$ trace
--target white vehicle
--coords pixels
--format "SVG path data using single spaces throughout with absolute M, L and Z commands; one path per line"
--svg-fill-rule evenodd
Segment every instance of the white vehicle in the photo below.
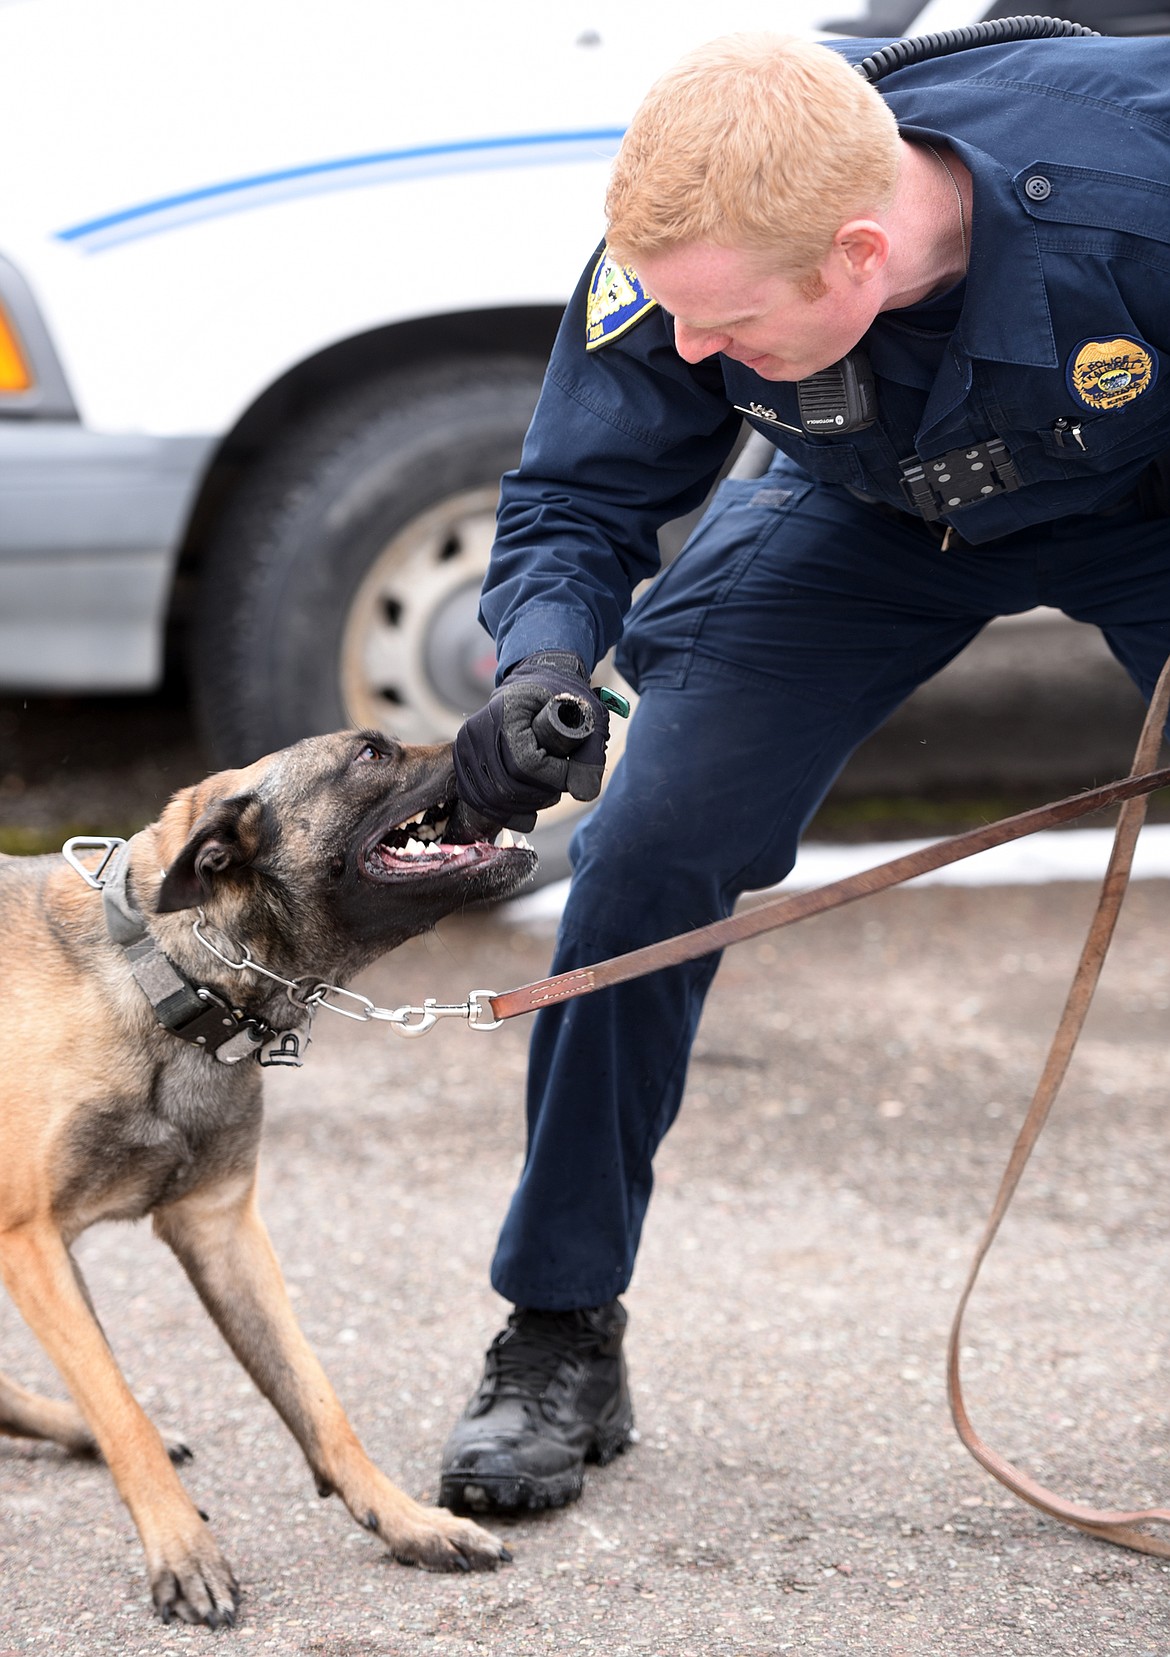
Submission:
M 356 0 L 0 0 L 0 154 L 0 604 L 0 690 L 19 693 L 151 691 L 181 662 L 212 761 L 229 764 L 345 721 L 389 729 L 407 740 L 445 739 L 489 691 L 495 662 L 474 611 L 492 537 L 498 478 L 516 460 L 557 323 L 602 222 L 605 175 L 629 115 L 654 77 L 693 43 L 731 28 L 813 28 L 833 0 L 737 0 L 717 14 L 702 0 L 639 8 L 563 0 L 453 0 L 434 8 Z
M 147 690 L 160 684 L 169 651 L 181 653 L 212 759 L 229 764 L 346 721 L 383 727 L 410 741 L 448 738 L 491 687 L 492 645 L 474 618 L 501 473 L 515 462 L 559 317 L 601 227 L 605 175 L 627 119 L 652 78 L 692 44 L 730 26 L 776 26 L 776 5 L 738 3 L 715 20 L 706 5 L 630 8 L 534 0 L 498 7 L 467 0 L 429 9 L 371 0 L 12 0 L 0 5 L 0 153 L 0 604 L 0 688 L 25 692 Z

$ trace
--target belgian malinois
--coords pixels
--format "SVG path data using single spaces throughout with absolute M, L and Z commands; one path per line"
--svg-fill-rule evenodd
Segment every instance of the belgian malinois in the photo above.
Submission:
M 233 1624 L 240 1594 L 233 1572 L 173 1468 L 185 1448 L 166 1445 L 131 1394 L 100 1329 L 69 1249 L 94 1221 L 152 1216 L 154 1229 L 174 1251 L 228 1344 L 295 1436 L 323 1495 L 335 1492 L 396 1559 L 438 1570 L 490 1569 L 510 1556 L 478 1525 L 407 1498 L 368 1459 L 295 1319 L 255 1198 L 263 1062 L 295 1051 L 319 988 L 336 984 L 462 904 L 511 892 L 530 873 L 535 857 L 526 846 L 475 838 L 456 805 L 449 746 L 403 747 L 374 732 L 343 732 L 304 741 L 243 769 L 219 773 L 173 797 L 161 817 L 96 867 L 86 855 L 0 858 L 0 934 L 3 938 L 5 1016 L 0 1026 L 0 1273 L 17 1306 L 62 1375 L 76 1404 L 44 1400 L 0 1375 L 0 1433 L 38 1438 L 104 1457 L 141 1537 L 159 1615 L 217 1627 Z

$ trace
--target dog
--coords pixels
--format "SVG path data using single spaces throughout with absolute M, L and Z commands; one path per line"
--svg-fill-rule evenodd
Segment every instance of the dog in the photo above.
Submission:
M 96 1220 L 152 1218 L 154 1230 L 173 1250 L 232 1350 L 299 1442 L 322 1496 L 334 1493 L 397 1560 L 437 1570 L 491 1569 L 511 1557 L 499 1541 L 472 1522 L 410 1500 L 369 1460 L 297 1323 L 255 1199 L 263 1063 L 294 1061 L 316 998 L 459 906 L 509 894 L 531 874 L 534 852 L 463 813 L 456 799 L 450 746 L 402 746 L 373 731 L 346 731 L 310 739 L 175 794 L 159 819 L 94 865 L 98 842 L 64 856 L 0 857 L 0 926 L 6 943 L 5 1016 L 0 1031 L 0 1273 L 14 1302 L 58 1369 L 75 1403 L 45 1400 L 0 1375 L 0 1434 L 37 1438 L 104 1458 L 141 1537 L 154 1605 L 161 1617 L 217 1628 L 234 1625 L 240 1596 L 234 1573 L 174 1469 L 190 1452 L 164 1441 L 130 1393 L 105 1340 L 69 1248 Z

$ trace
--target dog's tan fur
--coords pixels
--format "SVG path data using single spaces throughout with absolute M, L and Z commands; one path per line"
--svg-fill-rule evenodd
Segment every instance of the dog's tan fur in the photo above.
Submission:
M 0 1030 L 0 1273 L 16 1305 L 56 1365 L 76 1404 L 44 1400 L 0 1375 L 0 1433 L 38 1438 L 103 1455 L 140 1534 L 158 1612 L 215 1627 L 233 1622 L 239 1594 L 232 1570 L 174 1470 L 183 1446 L 166 1444 L 132 1396 L 103 1336 L 69 1248 L 95 1220 L 152 1217 L 155 1232 L 172 1248 L 233 1351 L 297 1438 L 323 1495 L 336 1490 L 355 1518 L 401 1560 L 439 1569 L 494 1567 L 507 1552 L 478 1525 L 408 1499 L 369 1460 L 297 1324 L 256 1201 L 256 1164 L 261 1125 L 261 1075 L 254 1059 L 227 1066 L 162 1028 L 105 924 L 101 897 L 60 857 L 0 858 L 0 926 L 4 939 L 4 1017 Z M 478 846 L 455 873 L 371 882 L 356 866 L 375 826 L 387 827 L 453 790 L 449 748 L 402 748 L 373 733 L 346 732 L 310 740 L 176 795 L 160 819 L 131 842 L 128 891 L 171 961 L 247 1013 L 288 1029 L 301 1017 L 280 986 L 254 973 L 232 974 L 205 951 L 192 934 L 193 907 L 203 908 L 209 928 L 287 979 L 310 973 L 334 984 L 469 899 L 504 893 L 525 878 L 532 854 Z

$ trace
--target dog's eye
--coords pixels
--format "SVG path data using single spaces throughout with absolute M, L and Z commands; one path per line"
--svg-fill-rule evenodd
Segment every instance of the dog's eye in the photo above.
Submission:
M 386 756 L 377 746 L 371 743 L 366 743 L 355 757 L 355 763 L 377 763 L 383 761 Z

